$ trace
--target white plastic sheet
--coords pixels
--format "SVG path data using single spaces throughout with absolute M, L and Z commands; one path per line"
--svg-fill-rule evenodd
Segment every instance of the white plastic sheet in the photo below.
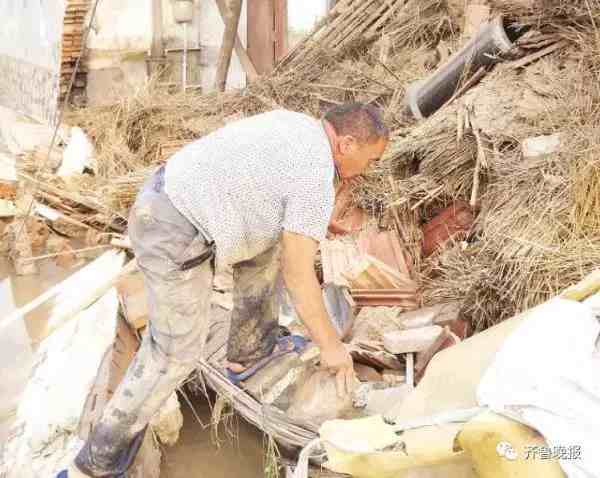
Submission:
M 485 375 L 478 389 L 478 400 L 480 405 L 489 407 L 496 412 L 528 425 L 537 430 L 544 436 L 552 452 L 560 459 L 561 466 L 569 478 L 598 478 L 600 471 L 600 355 L 595 348 L 600 331 L 600 325 L 590 305 L 557 298 L 540 307 L 508 338 Z M 516 450 L 516 452 L 530 454 L 530 459 L 544 459 L 543 453 L 537 454 L 535 450 Z

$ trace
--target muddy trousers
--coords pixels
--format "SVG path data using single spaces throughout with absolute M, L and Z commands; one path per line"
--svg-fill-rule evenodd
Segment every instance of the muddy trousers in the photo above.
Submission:
M 211 246 L 189 221 L 175 209 L 163 191 L 163 173 L 160 169 L 144 186 L 137 198 L 129 218 L 129 234 L 134 252 L 144 278 L 150 313 L 149 325 L 141 345 L 124 378 L 103 412 L 101 420 L 96 424 L 83 448 L 76 457 L 75 463 L 82 472 L 94 477 L 121 477 L 132 464 L 143 440 L 146 426 L 173 392 L 197 366 L 208 334 L 214 266 L 210 259 L 199 264 L 197 259 L 210 251 Z M 275 346 L 278 331 L 275 289 L 279 273 L 279 247 L 274 247 L 253 259 L 234 266 L 234 306 L 228 344 L 227 356 L 230 361 L 247 364 L 270 354 Z

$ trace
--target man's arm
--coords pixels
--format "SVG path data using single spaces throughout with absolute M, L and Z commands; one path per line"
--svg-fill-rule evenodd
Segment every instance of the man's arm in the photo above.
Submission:
M 314 239 L 300 234 L 284 231 L 282 241 L 283 245 L 282 264 L 283 277 L 300 318 L 307 328 L 313 340 L 321 350 L 321 365 L 336 374 L 336 383 L 339 396 L 352 391 L 355 381 L 352 359 L 342 343 L 328 316 L 314 268 L 314 263 L 318 245 Z

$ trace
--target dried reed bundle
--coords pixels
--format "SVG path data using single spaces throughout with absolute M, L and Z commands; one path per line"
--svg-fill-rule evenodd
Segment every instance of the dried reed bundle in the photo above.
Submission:
M 512 0 L 492 0 L 493 10 L 501 13 L 520 27 L 533 27 L 546 32 L 558 31 L 569 25 L 591 24 L 595 21 L 600 20 L 600 2 L 596 0 L 534 0 L 530 1 Z
M 563 239 L 559 248 L 542 252 L 534 256 L 505 260 L 500 259 L 484 244 L 473 246 L 463 250 L 460 244 L 446 250 L 439 256 L 430 261 L 424 269 L 428 274 L 423 278 L 425 303 L 432 304 L 451 300 L 461 302 L 461 315 L 471 322 L 475 331 L 483 330 L 549 299 L 567 286 L 575 283 L 597 267 L 600 259 L 600 237 L 593 240 L 570 237 Z
M 537 135 L 558 133 L 561 143 L 558 151 L 535 157 L 523 157 L 520 146 L 511 146 L 492 157 L 488 185 L 479 219 L 479 241 L 464 250 L 458 244 L 429 261 L 423 269 L 426 302 L 433 303 L 445 300 L 462 300 L 464 316 L 471 320 L 476 330 L 481 330 L 517 313 L 545 301 L 560 290 L 575 282 L 597 266 L 600 255 L 600 216 L 597 209 L 600 204 L 600 171 L 596 153 L 600 150 L 600 136 L 596 130 L 600 116 L 600 89 L 590 73 L 590 59 L 586 58 L 556 77 L 559 81 L 545 88 L 550 94 L 552 108 L 530 125 L 528 130 L 537 129 Z M 549 66 L 541 64 L 542 71 Z M 568 57 L 562 59 L 570 65 Z
M 420 45 L 435 41 L 452 29 L 451 21 L 443 7 L 444 3 L 440 0 L 365 0 L 346 0 L 337 3 L 329 15 L 315 26 L 313 32 L 281 61 L 276 71 L 278 73 L 295 71 L 297 75 L 308 79 L 320 75 L 319 70 L 323 68 L 323 58 L 331 57 L 369 44 L 378 39 L 382 33 L 390 37 L 391 43 L 396 49 L 409 45 Z
M 482 237 L 487 247 L 492 247 L 501 260 L 557 251 L 563 237 L 571 232 L 570 215 L 571 211 L 569 165 L 562 157 L 552 155 L 548 157 L 525 159 L 514 165 L 513 173 L 490 185 L 486 200 L 486 211 L 480 217 L 480 227 L 484 231 Z

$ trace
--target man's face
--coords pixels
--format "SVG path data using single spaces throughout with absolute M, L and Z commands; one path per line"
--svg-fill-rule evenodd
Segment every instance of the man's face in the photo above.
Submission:
M 366 172 L 369 166 L 380 159 L 388 143 L 388 139 L 382 138 L 374 144 L 360 144 L 353 136 L 343 136 L 338 138 L 337 147 L 334 156 L 336 162 L 341 176 L 345 179 L 355 177 Z

